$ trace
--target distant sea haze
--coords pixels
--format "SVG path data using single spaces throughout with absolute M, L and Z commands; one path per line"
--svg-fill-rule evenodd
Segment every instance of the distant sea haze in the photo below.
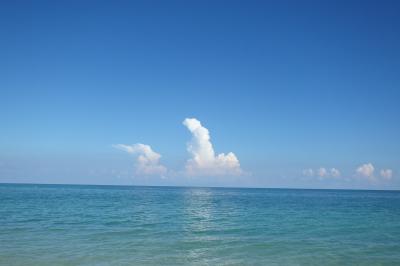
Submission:
M 0 265 L 205 265 L 400 265 L 400 192 L 392 191 L 310 190 L 284 189 L 197 188 L 159 187 L 103 186 L 57 185 L 29 185 L 1 184 L 0 189 Z

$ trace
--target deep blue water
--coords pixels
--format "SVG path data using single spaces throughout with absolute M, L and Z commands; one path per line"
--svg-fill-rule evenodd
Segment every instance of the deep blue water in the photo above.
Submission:
M 400 192 L 388 191 L 313 190 L 277 189 L 189 188 L 165 187 L 45 185 L 25 185 L 3 184 L 0 188 L 0 265 L 217 265 L 400 265 Z

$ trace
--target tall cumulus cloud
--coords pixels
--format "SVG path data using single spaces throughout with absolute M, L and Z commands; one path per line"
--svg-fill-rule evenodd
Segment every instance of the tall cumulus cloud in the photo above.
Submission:
M 187 161 L 185 168 L 187 174 L 193 176 L 225 175 L 240 175 L 244 172 L 241 169 L 239 161 L 235 154 L 231 152 L 226 154 L 222 153 L 216 155 L 210 140 L 209 130 L 203 126 L 200 121 L 195 118 L 187 118 L 182 122 L 192 134 L 192 139 L 187 144 L 187 149 L 191 157 Z
M 210 135 L 208 129 L 202 126 L 200 121 L 195 118 L 187 118 L 182 122 L 192 134 L 192 139 L 187 144 L 187 149 L 190 155 L 190 157 L 186 163 L 182 174 L 190 176 L 238 176 L 243 174 L 238 158 L 231 152 L 226 154 L 222 153 L 216 155 L 210 140 Z M 161 155 L 153 150 L 149 145 L 139 143 L 131 145 L 119 144 L 112 146 L 128 153 L 135 155 L 135 170 L 136 174 L 145 176 L 152 175 L 158 175 L 164 177 L 167 173 L 172 174 L 175 172 L 169 170 L 164 166 L 160 162 Z

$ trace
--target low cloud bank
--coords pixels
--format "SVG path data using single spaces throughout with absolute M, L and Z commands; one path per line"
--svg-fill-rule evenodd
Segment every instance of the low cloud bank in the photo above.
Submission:
M 390 169 L 381 169 L 378 176 L 375 173 L 375 168 L 372 163 L 366 163 L 359 166 L 355 169 L 355 174 L 351 174 L 349 177 L 344 178 L 348 180 L 352 179 L 365 180 L 372 182 L 382 181 L 387 180 L 391 180 L 393 176 L 393 171 Z M 315 169 L 309 168 L 302 171 L 302 175 L 309 177 L 317 177 L 321 180 L 327 178 L 336 178 L 341 177 L 341 173 L 337 168 L 332 168 L 329 170 L 323 167 L 319 167 L 321 168 Z
M 379 173 L 380 174 L 379 176 L 375 176 L 374 171 L 375 171 L 375 167 L 370 163 L 367 163 L 360 166 L 356 169 L 356 175 L 359 177 L 361 177 L 369 179 L 370 181 L 387 180 L 391 180 L 393 175 L 393 171 L 390 169 L 381 169 Z
M 319 167 L 321 168 L 315 170 L 310 168 L 308 169 L 304 169 L 302 172 L 304 176 L 312 177 L 316 176 L 320 178 L 321 179 L 331 177 L 339 177 L 341 174 L 339 170 L 335 168 L 327 169 L 323 167 Z

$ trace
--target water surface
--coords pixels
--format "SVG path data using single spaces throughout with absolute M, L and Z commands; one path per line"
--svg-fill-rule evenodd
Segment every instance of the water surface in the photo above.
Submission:
M 400 192 L 392 191 L 313 190 L 269 189 L 193 188 L 108 186 L 42 185 L 25 185 L 1 184 L 0 189 L 0 265 L 218 265 L 400 265 Z

